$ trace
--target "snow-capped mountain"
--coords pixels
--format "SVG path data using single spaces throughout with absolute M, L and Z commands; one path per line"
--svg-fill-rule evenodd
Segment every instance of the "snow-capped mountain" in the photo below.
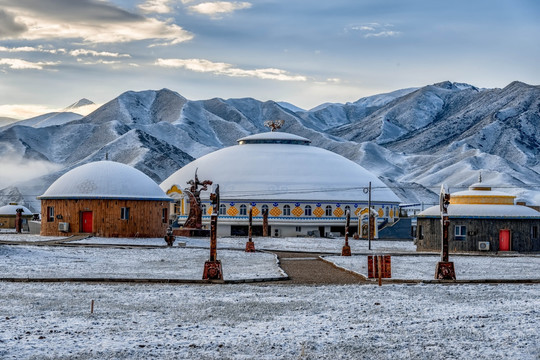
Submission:
M 266 120 L 285 119 L 284 131 L 310 138 L 312 144 L 338 153 L 360 164 L 380 177 L 405 202 L 435 203 L 441 183 L 449 184 L 451 191 L 461 190 L 476 181 L 481 170 L 484 182 L 507 187 L 505 191 L 526 199 L 531 203 L 540 204 L 540 87 L 515 82 L 502 89 L 479 89 L 471 85 L 444 82 L 419 88 L 405 89 L 365 98 L 346 104 L 324 104 L 306 112 L 287 103 L 263 102 L 250 98 L 225 100 L 217 98 L 207 100 L 191 101 L 170 90 L 127 92 L 105 104 L 87 116 L 57 125 L 34 127 L 23 122 L 0 129 L 0 156 L 24 161 L 41 161 L 58 165 L 59 169 L 37 178 L 6 184 L 0 183 L 0 204 L 11 200 L 3 195 L 20 193 L 28 206 L 38 211 L 39 205 L 35 199 L 59 176 L 70 169 L 87 162 L 108 158 L 136 167 L 158 182 L 192 160 L 217 149 L 236 144 L 236 140 L 250 134 L 268 131 L 263 125 Z

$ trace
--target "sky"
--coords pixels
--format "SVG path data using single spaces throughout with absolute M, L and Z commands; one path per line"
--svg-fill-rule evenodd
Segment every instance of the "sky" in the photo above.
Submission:
M 106 103 L 126 91 L 168 88 L 191 100 L 251 97 L 260 100 L 285 101 L 307 110 L 326 102 L 352 102 L 364 97 L 405 88 L 423 86 L 447 80 L 488 88 L 501 88 L 516 80 L 533 85 L 540 85 L 540 2 L 535 0 L 458 0 L 445 2 L 429 0 L 331 0 L 259 0 L 237 1 L 181 0 L 0 0 L 0 117 L 25 118 L 61 109 L 82 98 L 87 98 L 98 104 Z

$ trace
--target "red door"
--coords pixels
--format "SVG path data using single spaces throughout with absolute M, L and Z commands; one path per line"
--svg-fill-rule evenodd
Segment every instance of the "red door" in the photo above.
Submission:
M 510 251 L 510 230 L 500 230 L 499 237 L 499 251 Z
M 85 233 L 92 233 L 93 228 L 92 225 L 92 212 L 90 211 L 85 211 L 83 212 L 82 213 L 82 232 Z

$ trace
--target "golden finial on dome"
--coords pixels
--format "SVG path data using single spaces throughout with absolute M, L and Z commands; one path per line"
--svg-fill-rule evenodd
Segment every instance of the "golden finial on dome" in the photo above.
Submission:
M 284 124 L 285 121 L 283 120 L 269 120 L 264 122 L 264 126 L 265 126 L 270 128 L 272 132 L 276 130 L 281 128 Z

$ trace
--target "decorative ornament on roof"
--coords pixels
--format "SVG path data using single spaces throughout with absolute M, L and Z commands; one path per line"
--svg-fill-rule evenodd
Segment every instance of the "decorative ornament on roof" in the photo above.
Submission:
M 270 128 L 272 132 L 276 130 L 281 128 L 284 124 L 285 121 L 283 120 L 269 120 L 264 122 L 264 126 L 265 126 Z

